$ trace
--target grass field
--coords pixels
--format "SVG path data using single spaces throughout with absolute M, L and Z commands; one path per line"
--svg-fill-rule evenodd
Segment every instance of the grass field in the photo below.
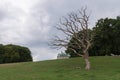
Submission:
M 0 64 L 0 80 L 120 80 L 120 57 L 91 57 L 90 59 L 92 67 L 91 70 L 88 71 L 84 70 L 84 62 L 82 58 L 76 58 L 60 60 L 52 60 L 48 61 L 34 62 L 18 63 L 12 64 Z

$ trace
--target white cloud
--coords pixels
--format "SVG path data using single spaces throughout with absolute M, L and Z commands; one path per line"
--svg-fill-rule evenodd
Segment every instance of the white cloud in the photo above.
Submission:
M 47 48 L 43 47 L 36 48 L 38 47 L 34 48 L 31 48 L 31 50 L 35 53 L 37 53 L 32 55 L 34 56 L 33 59 L 35 61 L 43 60 L 56 59 L 57 57 L 57 55 L 58 51 L 54 50 L 52 50 L 46 47 Z
M 26 46 L 30 48 L 32 52 L 33 58 L 35 61 L 40 60 L 51 59 L 56 58 L 56 56 L 59 51 L 54 50 L 47 48 L 49 47 L 45 44 L 50 38 L 52 34 L 56 34 L 58 32 L 56 31 L 55 31 L 53 27 L 61 17 L 72 11 L 76 11 L 82 7 L 83 6 L 87 6 L 89 10 L 92 10 L 91 18 L 91 22 L 94 26 L 94 23 L 98 20 L 96 19 L 107 17 L 114 17 L 118 16 L 120 12 L 119 7 L 120 7 L 119 3 L 120 1 L 118 0 L 99 0 L 101 1 L 95 0 L 86 0 L 88 1 L 82 0 L 59 0 L 61 1 L 55 0 L 0 0 L 0 43 L 8 44 L 9 43 L 22 45 Z
M 1 33 L 2 39 L 4 42 L 7 42 L 7 41 L 4 40 L 8 40 L 8 42 L 8 43 L 13 42 L 14 44 L 15 39 L 17 43 L 18 42 L 21 42 L 19 41 L 23 42 L 32 38 L 35 38 L 32 36 L 34 36 L 33 34 L 39 31 L 40 32 L 42 31 L 43 34 L 48 29 L 44 29 L 40 26 L 42 26 L 47 23 L 47 20 L 44 20 L 48 18 L 47 17 L 46 15 L 45 17 L 40 13 L 36 13 L 34 17 L 34 15 L 32 11 L 35 11 L 32 9 L 35 5 L 38 0 L 31 1 L 33 0 L 21 0 L 15 1 L 17 0 L 10 0 L 12 1 L 5 0 L 3 3 L 4 5 L 0 7 L 4 8 L 4 13 L 6 14 L 4 20 L 3 19 L 0 23 L 1 27 L 0 28 L 2 31 Z M 39 18 L 42 17 L 40 20 L 37 20 L 37 18 Z M 39 16 L 39 14 L 41 15 Z M 17 38 L 17 41 L 16 39 Z

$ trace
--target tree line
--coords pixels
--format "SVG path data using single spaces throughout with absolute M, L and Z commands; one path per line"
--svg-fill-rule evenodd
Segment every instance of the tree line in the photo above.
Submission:
M 0 63 L 8 63 L 19 62 L 23 62 L 32 61 L 31 51 L 26 47 L 16 45 L 10 44 L 6 45 L 0 44 Z
M 112 18 L 106 18 L 102 19 L 104 18 L 98 20 L 95 26 L 96 27 L 94 27 L 91 29 L 89 29 L 89 34 L 92 34 L 90 35 L 88 36 L 92 36 L 92 44 L 88 51 L 89 51 L 89 55 L 92 56 L 103 56 L 107 55 L 110 56 L 111 54 L 116 55 L 120 55 L 120 17 L 118 16 L 117 15 L 116 19 Z M 77 40 L 73 37 L 72 37 L 68 44 L 68 46 L 65 52 L 66 52 L 66 53 L 71 55 L 71 57 L 76 57 L 80 56 L 76 54 L 75 55 L 75 51 L 78 52 L 76 53 L 83 54 L 82 49 L 77 46 L 80 46 L 75 44 Z M 80 35 L 84 32 L 83 31 L 79 31 L 81 32 L 75 33 L 79 36 L 82 36 Z M 76 51 L 71 50 L 71 48 L 75 48 L 73 49 Z

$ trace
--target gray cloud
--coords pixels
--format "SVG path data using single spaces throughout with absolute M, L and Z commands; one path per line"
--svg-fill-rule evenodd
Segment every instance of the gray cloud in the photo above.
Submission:
M 87 6 L 89 11 L 92 11 L 91 18 L 90 17 L 91 26 L 93 27 L 96 21 L 101 18 L 107 17 L 111 17 L 113 18 L 119 15 L 120 13 L 120 9 L 119 11 L 120 4 L 119 6 L 120 1 L 118 0 L 76 0 L 59 0 L 61 1 L 55 0 L 13 0 L 0 0 L 0 43 L 8 44 L 9 43 L 21 45 L 26 46 L 30 48 L 32 52 L 32 54 L 34 61 L 41 60 L 51 59 L 55 59 L 57 54 L 61 50 L 54 50 L 50 49 L 48 45 L 46 44 L 52 36 L 53 34 L 57 34 L 57 32 L 54 27 L 54 26 L 58 21 L 61 17 L 66 16 L 68 12 L 69 13 L 73 11 L 76 11 L 82 7 Z

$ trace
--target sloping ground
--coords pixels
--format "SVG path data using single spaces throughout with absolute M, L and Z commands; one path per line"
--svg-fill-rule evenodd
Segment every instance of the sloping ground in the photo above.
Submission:
M 57 60 L 46 61 L 36 62 L 18 63 L 12 64 L 1 64 L 0 67 L 0 80 L 120 80 L 120 57 L 91 57 L 90 59 L 92 67 L 93 68 L 89 71 L 84 70 L 84 63 L 82 58 L 75 58 L 71 59 Z

